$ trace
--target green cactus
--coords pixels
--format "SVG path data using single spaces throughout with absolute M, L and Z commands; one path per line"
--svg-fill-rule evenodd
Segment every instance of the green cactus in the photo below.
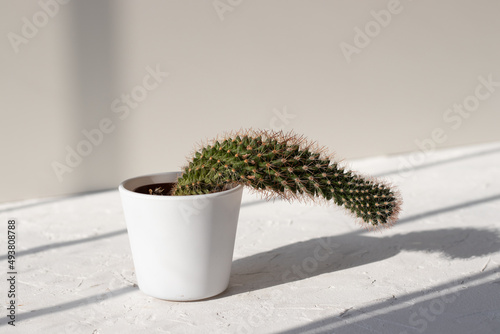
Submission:
M 315 201 L 324 200 L 333 202 L 347 209 L 369 226 L 391 226 L 397 219 L 401 202 L 398 192 L 388 185 L 372 178 L 366 178 L 344 168 L 327 155 L 326 150 L 292 133 L 247 130 L 231 134 L 221 139 L 216 139 L 196 152 L 191 162 L 184 168 L 183 173 L 172 191 L 172 195 L 186 195 L 205 194 L 224 190 L 236 184 L 248 186 L 272 198 L 296 199 L 309 198 Z

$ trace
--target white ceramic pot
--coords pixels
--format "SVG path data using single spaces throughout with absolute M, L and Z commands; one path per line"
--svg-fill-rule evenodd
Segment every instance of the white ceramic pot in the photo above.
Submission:
M 187 196 L 157 196 L 133 192 L 136 188 L 150 184 L 175 182 L 180 172 L 171 172 L 133 178 L 125 181 L 119 186 L 138 285 L 144 293 L 157 298 L 178 301 L 198 300 L 216 295 L 224 291 L 228 286 L 243 186 L 237 186 L 229 190 L 211 194 Z

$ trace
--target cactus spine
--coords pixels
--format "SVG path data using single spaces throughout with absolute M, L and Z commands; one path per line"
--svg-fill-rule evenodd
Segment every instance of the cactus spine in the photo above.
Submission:
M 235 184 L 242 184 L 264 193 L 268 196 L 288 199 L 305 198 L 330 200 L 345 208 L 370 226 L 392 225 L 397 219 L 401 201 L 396 190 L 385 184 L 370 178 L 363 177 L 342 167 L 328 156 L 323 149 L 292 133 L 247 130 L 243 132 L 234 133 L 203 147 L 195 153 L 193 158 L 183 170 L 183 174 L 172 191 L 172 195 L 188 195 L 212 193 L 226 189 Z

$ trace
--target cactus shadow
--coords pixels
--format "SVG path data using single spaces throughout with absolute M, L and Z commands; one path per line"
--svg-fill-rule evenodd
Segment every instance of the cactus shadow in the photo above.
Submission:
M 495 230 L 466 228 L 450 228 L 406 233 L 383 237 L 354 234 L 316 238 L 284 246 L 236 260 L 233 263 L 229 287 L 226 291 L 215 298 L 222 298 L 237 294 L 263 289 L 287 283 L 311 278 L 322 274 L 335 272 L 382 261 L 395 256 L 403 251 L 412 251 L 426 253 L 432 253 L 437 252 L 450 259 L 464 259 L 483 256 L 500 251 L 500 235 Z

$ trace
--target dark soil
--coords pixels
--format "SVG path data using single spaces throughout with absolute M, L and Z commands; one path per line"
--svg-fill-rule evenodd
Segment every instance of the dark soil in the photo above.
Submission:
M 135 189 L 134 188 L 134 192 L 145 194 L 158 195 L 169 196 L 172 189 L 175 184 L 176 183 L 155 183 L 157 184 L 152 184 L 141 186 Z

